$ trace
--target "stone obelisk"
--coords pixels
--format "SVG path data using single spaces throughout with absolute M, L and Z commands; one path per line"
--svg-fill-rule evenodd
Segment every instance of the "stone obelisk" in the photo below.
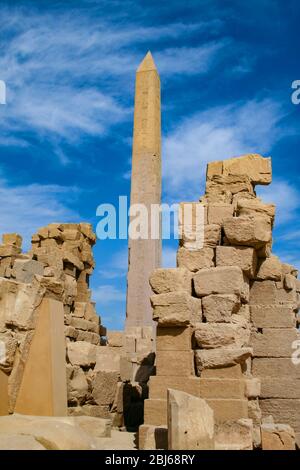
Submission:
M 126 328 L 128 333 L 130 327 L 153 327 L 152 312 L 150 301 L 151 289 L 149 283 L 149 277 L 153 270 L 161 265 L 161 241 L 160 236 L 156 239 L 151 239 L 151 219 L 150 214 L 151 204 L 161 204 L 161 121 L 160 98 L 160 79 L 152 56 L 149 51 L 138 68 L 136 74 L 134 120 L 131 183 L 131 197 L 130 201 L 131 207 L 135 204 L 142 204 L 148 209 L 148 239 L 129 239 L 129 263 L 127 283 L 127 299 Z M 158 232 L 160 233 L 160 226 Z

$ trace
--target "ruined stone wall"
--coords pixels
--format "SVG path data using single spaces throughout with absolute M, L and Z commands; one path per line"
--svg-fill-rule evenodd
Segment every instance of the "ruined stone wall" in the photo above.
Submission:
M 271 161 L 256 154 L 209 164 L 207 171 L 206 192 L 199 202 L 192 203 L 195 211 L 200 204 L 204 211 L 204 242 L 200 249 L 198 236 L 203 226 L 203 221 L 195 218 L 187 225 L 184 221 L 185 207 L 191 203 L 183 203 L 180 221 L 182 232 L 177 258 L 177 268 L 156 270 L 151 277 L 153 317 L 158 323 L 156 361 L 156 376 L 149 379 L 149 399 L 145 401 L 144 425 L 140 429 L 140 448 L 157 445 L 155 436 L 162 436 L 167 424 L 167 388 L 177 389 L 205 399 L 214 412 L 216 449 L 231 449 L 259 447 L 267 448 L 279 446 L 294 448 L 294 432 L 290 425 L 299 431 L 299 371 L 291 360 L 293 341 L 300 338 L 296 326 L 298 272 L 292 267 L 281 263 L 271 252 L 275 207 L 256 198 L 255 185 L 271 183 Z M 271 413 L 276 422 L 285 423 L 280 427 L 263 420 Z
M 106 330 L 101 324 L 101 320 L 95 309 L 95 303 L 91 301 L 91 292 L 89 288 L 89 278 L 94 268 L 94 261 L 92 251 L 96 238 L 89 223 L 79 224 L 51 224 L 40 229 L 32 238 L 32 249 L 26 254 L 21 253 L 21 236 L 14 234 L 3 235 L 3 243 L 0 247 L 0 340 L 6 344 L 5 356 L 0 364 L 0 389 L 5 390 L 7 405 L 2 405 L 1 414 L 12 413 L 15 409 L 16 401 L 23 379 L 24 371 L 36 332 L 37 324 L 37 310 L 44 297 L 55 300 L 62 306 L 64 322 L 65 374 L 67 378 L 67 392 L 68 414 L 77 415 L 83 414 L 100 417 L 116 417 L 117 426 L 122 424 L 122 402 L 117 408 L 118 391 L 120 379 L 120 359 L 122 348 L 115 347 L 112 334 L 111 346 L 107 343 Z

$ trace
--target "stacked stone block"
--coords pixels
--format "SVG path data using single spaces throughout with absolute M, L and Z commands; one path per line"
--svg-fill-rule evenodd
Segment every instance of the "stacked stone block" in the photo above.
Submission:
M 261 447 L 261 424 L 262 414 L 274 414 L 274 420 L 297 427 L 300 413 L 291 413 L 292 406 L 297 409 L 299 399 L 296 367 L 291 362 L 291 344 L 300 337 L 296 329 L 297 289 L 296 270 L 280 262 L 271 252 L 275 207 L 271 204 L 264 204 L 255 194 L 255 184 L 269 184 L 271 180 L 271 159 L 252 154 L 229 160 L 208 164 L 207 172 L 206 191 L 199 203 L 182 203 L 179 217 L 181 238 L 177 258 L 177 269 L 155 271 L 149 281 L 155 294 L 151 299 L 154 319 L 158 322 L 157 375 L 150 378 L 149 399 L 145 404 L 145 425 L 140 431 L 145 435 L 147 424 L 151 433 L 151 427 L 166 425 L 166 392 L 169 387 L 184 391 L 205 399 L 214 412 L 217 432 L 216 447 L 226 449 L 249 448 L 249 438 L 246 446 L 238 441 L 239 429 L 245 429 L 248 437 L 251 432 L 254 447 Z M 277 363 L 272 372 L 271 361 L 275 358 L 284 359 L 295 375 L 289 381 L 278 374 Z M 189 225 L 185 223 L 185 207 L 192 205 L 194 214 Z M 234 429 L 233 435 L 237 440 L 221 442 L 228 429 Z M 189 347 L 181 340 L 186 329 L 191 331 Z M 173 338 L 172 349 L 168 352 L 168 327 Z M 195 215 L 200 205 L 205 218 L 199 221 Z M 195 357 L 195 369 L 190 367 L 189 356 L 192 352 Z M 270 378 L 274 372 L 277 382 L 273 388 Z M 174 334 L 180 328 L 181 334 Z

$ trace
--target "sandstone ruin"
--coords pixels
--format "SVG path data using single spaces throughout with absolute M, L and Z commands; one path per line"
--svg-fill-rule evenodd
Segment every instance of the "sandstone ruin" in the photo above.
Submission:
M 201 450 L 293 450 L 300 447 L 300 366 L 292 362 L 293 345 L 300 342 L 298 313 L 300 290 L 297 269 L 272 254 L 272 233 L 275 217 L 275 206 L 264 202 L 256 196 L 255 186 L 270 184 L 272 180 L 271 159 L 254 154 L 208 163 L 205 194 L 199 201 L 181 202 L 181 209 L 191 205 L 195 214 L 200 206 L 205 220 L 195 218 L 187 225 L 183 216 L 179 218 L 181 236 L 177 256 L 177 268 L 160 269 L 161 240 L 130 240 L 126 324 L 124 332 L 108 331 L 102 324 L 91 295 L 89 280 L 95 265 L 92 252 L 96 237 L 90 224 L 54 223 L 42 228 L 33 237 L 29 253 L 22 253 L 22 237 L 16 233 L 3 235 L 0 247 L 0 449 L 135 449 L 134 432 L 138 432 L 138 449 Z M 161 193 L 160 117 L 160 78 L 149 52 L 137 71 L 131 203 L 160 203 Z M 204 232 L 203 246 L 199 246 L 197 235 Z

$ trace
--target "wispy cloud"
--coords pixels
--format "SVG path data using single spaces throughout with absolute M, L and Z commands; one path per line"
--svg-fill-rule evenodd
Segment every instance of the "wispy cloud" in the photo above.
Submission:
M 208 161 L 221 160 L 247 153 L 258 153 L 267 154 L 278 139 L 290 131 L 279 130 L 280 121 L 286 115 L 279 102 L 269 99 L 250 101 L 222 107 L 218 107 L 197 114 L 184 120 L 164 138 L 163 152 L 164 158 L 164 186 L 167 200 L 195 200 L 203 191 L 206 165 Z
M 24 248 L 27 249 L 32 235 L 38 228 L 52 222 L 80 221 L 79 215 L 74 211 L 68 207 L 67 202 L 72 198 L 76 197 L 78 193 L 78 189 L 56 185 L 48 185 L 34 184 L 23 186 L 10 187 L 5 180 L 0 179 L 0 205 L 1 209 L 0 228 L 0 233 L 17 232 L 23 236 L 24 240 Z
M 105 306 L 113 302 L 117 303 L 118 302 L 124 302 L 126 297 L 126 292 L 122 289 L 118 288 L 115 286 L 109 284 L 105 284 L 98 287 L 93 290 L 93 300 L 97 302 L 100 306 L 104 305 Z
M 291 222 L 293 220 L 298 220 L 297 212 L 300 208 L 300 191 L 291 183 L 281 179 L 274 179 L 270 186 L 263 186 L 257 187 L 257 193 L 264 201 L 276 204 L 276 216 L 275 218 L 276 226 Z M 290 224 L 285 228 L 289 230 L 285 235 L 281 235 L 279 239 L 291 240 L 294 238 L 293 233 L 295 232 L 290 232 L 291 227 Z
M 102 280 L 103 279 L 117 279 L 123 277 L 127 274 L 128 264 L 128 250 L 127 245 L 125 248 L 119 251 L 114 253 L 111 258 L 107 264 L 109 265 L 109 269 L 101 270 L 101 268 L 98 272 Z

